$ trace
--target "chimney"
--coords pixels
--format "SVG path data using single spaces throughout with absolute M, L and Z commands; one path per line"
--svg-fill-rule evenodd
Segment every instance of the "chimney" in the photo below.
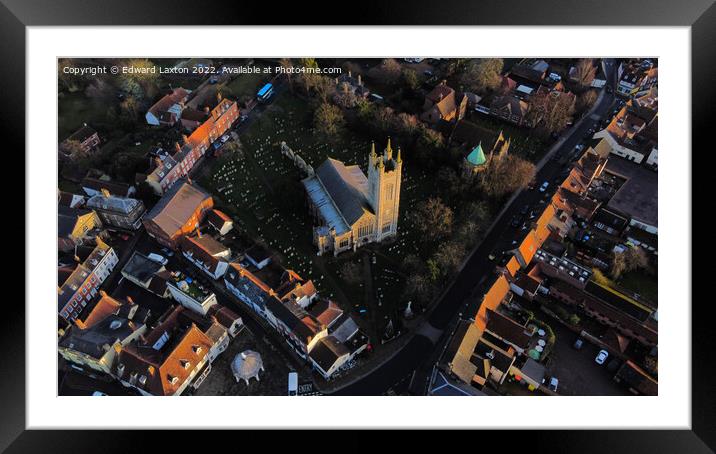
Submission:
M 132 297 L 131 296 L 127 296 L 126 298 L 127 302 L 131 305 L 134 305 L 135 304 Z
M 205 106 L 204 109 L 204 113 L 208 116 L 210 114 L 210 110 L 208 106 Z

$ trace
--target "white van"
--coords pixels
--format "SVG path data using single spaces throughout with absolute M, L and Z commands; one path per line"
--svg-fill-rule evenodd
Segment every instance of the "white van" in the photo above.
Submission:
M 297 396 L 298 384 L 298 374 L 295 372 L 290 372 L 288 375 L 288 396 Z

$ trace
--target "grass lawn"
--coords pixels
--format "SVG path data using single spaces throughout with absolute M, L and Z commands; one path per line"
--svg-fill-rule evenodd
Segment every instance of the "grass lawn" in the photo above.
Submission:
M 492 131 L 497 136 L 502 130 L 506 138 L 511 139 L 509 153 L 520 156 L 536 164 L 544 155 L 548 148 L 549 144 L 532 133 L 531 129 L 516 126 L 511 124 L 478 112 L 469 112 L 466 118 L 470 121 L 485 129 Z
M 624 275 L 616 282 L 619 286 L 636 293 L 642 297 L 654 303 L 658 303 L 658 283 L 657 276 L 649 274 L 643 270 L 635 270 Z
M 58 140 L 61 141 L 65 139 L 80 128 L 85 123 L 91 125 L 95 121 L 105 122 L 107 119 L 107 106 L 86 97 L 83 92 L 77 92 L 73 93 L 60 93 L 58 101 L 58 118 L 62 121 L 58 121 Z
M 225 87 L 229 91 L 231 95 L 238 99 L 245 97 L 252 97 L 256 95 L 261 86 L 270 80 L 273 76 L 272 74 L 256 73 L 249 74 L 242 74 L 237 76 L 229 83 Z M 255 66 L 263 67 L 264 66 L 256 62 Z

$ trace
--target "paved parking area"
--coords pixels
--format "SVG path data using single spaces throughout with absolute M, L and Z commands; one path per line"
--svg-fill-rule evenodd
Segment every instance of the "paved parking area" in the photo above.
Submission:
M 547 365 L 547 376 L 556 376 L 559 381 L 558 393 L 562 395 L 582 395 L 586 396 L 607 395 L 630 395 L 627 390 L 613 380 L 614 372 L 610 372 L 606 366 L 613 358 L 609 357 L 604 365 L 599 365 L 594 361 L 600 349 L 594 345 L 585 341 L 581 351 L 573 348 L 574 341 L 578 338 L 576 334 L 559 323 L 555 322 L 550 324 L 555 332 L 557 339 Z

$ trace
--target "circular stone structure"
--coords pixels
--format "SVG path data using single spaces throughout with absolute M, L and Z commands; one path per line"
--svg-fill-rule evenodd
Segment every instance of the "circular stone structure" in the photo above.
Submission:
M 251 350 L 247 350 L 238 354 L 237 354 L 231 364 L 232 372 L 237 382 L 243 381 L 248 385 L 251 378 L 255 378 L 259 381 L 259 373 L 264 370 L 262 359 L 259 353 Z

